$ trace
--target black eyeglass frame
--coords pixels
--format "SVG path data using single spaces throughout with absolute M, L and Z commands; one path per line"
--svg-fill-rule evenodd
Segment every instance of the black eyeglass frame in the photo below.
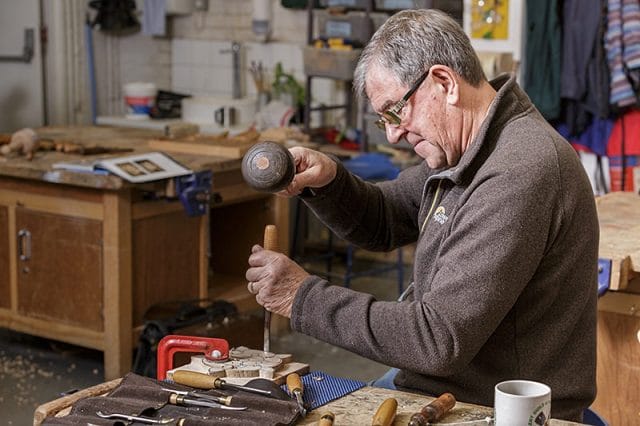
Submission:
M 402 99 L 397 102 L 380 114 L 380 118 L 374 122 L 376 126 L 383 131 L 386 131 L 386 124 L 400 125 L 401 121 L 399 114 L 413 94 L 414 94 L 430 73 L 430 67 L 415 81 L 411 87 L 402 98 Z

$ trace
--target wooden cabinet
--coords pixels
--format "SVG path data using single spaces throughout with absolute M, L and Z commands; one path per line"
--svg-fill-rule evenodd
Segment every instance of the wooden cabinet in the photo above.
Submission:
M 99 220 L 49 213 L 17 206 L 15 210 L 16 224 L 14 233 L 17 245 L 16 267 L 17 273 L 17 311 L 19 315 L 81 327 L 97 331 L 103 331 L 102 234 L 102 225 Z
M 134 187 L 126 187 L 116 191 L 53 184 L 40 181 L 0 177 L 0 325 L 18 331 L 105 351 L 105 378 L 120 377 L 131 369 L 132 350 L 142 326 L 144 312 L 152 305 L 161 301 L 206 298 L 208 262 L 206 250 L 208 239 L 208 216 L 188 217 L 180 201 L 146 200 L 144 191 Z

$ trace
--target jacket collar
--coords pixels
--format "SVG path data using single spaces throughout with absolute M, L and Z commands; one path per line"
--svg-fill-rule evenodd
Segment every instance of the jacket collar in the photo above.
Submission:
M 460 184 L 466 171 L 486 146 L 497 139 L 502 128 L 509 122 L 531 110 L 532 105 L 527 96 L 517 84 L 515 74 L 503 74 L 489 82 L 496 91 L 497 95 L 491 104 L 486 117 L 473 141 L 456 166 L 440 171 L 430 178 L 445 178 L 451 180 L 455 184 Z

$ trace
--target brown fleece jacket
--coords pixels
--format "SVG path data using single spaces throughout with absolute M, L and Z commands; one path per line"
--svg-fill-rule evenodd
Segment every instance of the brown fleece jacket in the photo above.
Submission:
M 417 241 L 414 263 L 414 293 L 404 302 L 377 301 L 373 296 L 336 286 L 312 275 L 296 293 L 290 321 L 294 329 L 400 370 L 395 382 L 398 387 L 435 395 L 450 391 L 461 401 L 492 406 L 494 385 L 506 379 L 530 379 L 548 384 L 552 389 L 552 417 L 578 421 L 595 396 L 597 271 L 599 229 L 594 199 L 589 181 L 576 153 L 540 115 L 512 77 L 502 76 L 491 83 L 499 91 L 477 136 L 456 167 L 445 170 L 431 170 L 426 163 L 404 170 L 396 180 L 374 185 L 349 174 L 341 165 L 336 180 L 304 200 L 320 218 L 341 236 L 369 250 L 387 250 Z

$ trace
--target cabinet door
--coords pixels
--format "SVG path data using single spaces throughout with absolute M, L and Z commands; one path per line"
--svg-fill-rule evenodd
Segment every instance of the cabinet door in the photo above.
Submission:
M 101 221 L 40 212 L 22 208 L 16 208 L 16 227 L 18 234 L 18 312 L 27 316 L 64 323 L 98 331 L 103 331 L 102 238 L 102 225 Z
M 0 205 L 0 308 L 10 308 L 10 283 L 9 260 L 9 244 L 10 242 L 8 218 L 8 207 Z

